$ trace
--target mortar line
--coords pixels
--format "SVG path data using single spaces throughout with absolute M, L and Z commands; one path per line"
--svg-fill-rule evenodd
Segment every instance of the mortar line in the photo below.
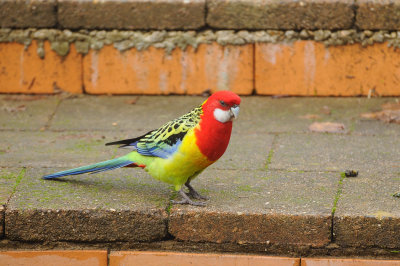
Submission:
M 173 204 L 171 201 L 176 198 L 176 193 L 174 190 L 170 195 L 168 199 L 168 202 L 166 207 L 165 210 L 167 214 L 167 218 L 165 219 L 166 233 L 165 237 L 162 239 L 160 240 L 163 241 L 173 240 L 176 238 L 170 233 L 169 229 L 170 215 L 171 210 L 173 206 Z
M 56 20 L 55 23 L 55 27 L 56 29 L 60 29 L 59 17 L 58 15 L 59 1 L 57 0 L 54 8 L 55 16 Z
M 4 208 L 3 217 L 3 221 L 2 226 L 3 224 L 3 228 L 2 232 L 4 237 L 6 236 L 6 221 L 5 223 L 6 217 L 6 213 L 9 202 L 16 191 L 18 186 L 24 176 L 25 176 L 26 170 L 25 166 L 18 174 L 16 178 L 15 184 L 13 188 L 11 193 L 6 202 L 3 206 Z
M 356 26 L 358 9 L 357 2 L 357 0 L 354 0 L 353 4 L 352 4 L 351 8 L 353 11 L 353 15 L 355 16 L 353 16 L 351 28 L 356 28 L 354 29 L 358 30 L 360 29 Z
M 254 43 L 252 44 L 253 48 L 252 55 L 253 59 L 252 74 L 253 79 L 252 82 L 253 91 L 252 89 L 252 95 L 257 95 L 256 80 L 256 44 Z
M 334 200 L 331 215 L 331 238 L 330 242 L 333 243 L 335 242 L 334 227 L 334 220 L 337 204 L 341 196 L 343 187 L 343 180 L 345 179 L 345 175 L 342 171 L 342 173 L 340 173 L 340 178 L 338 184 L 337 189 Z
M 82 92 L 85 96 L 86 95 L 88 94 L 85 87 L 84 72 L 84 56 L 87 56 L 84 54 L 80 56 L 81 60 L 81 78 L 80 76 L 81 80 Z
M 63 99 L 61 97 L 61 100 L 60 98 L 58 102 L 57 100 L 57 103 L 54 109 L 54 110 L 49 116 L 48 120 L 45 124 L 43 128 L 43 129 L 47 131 L 49 128 L 55 115 L 58 110 L 61 103 L 62 103 Z M 39 131 L 41 131 L 40 129 Z
M 208 4 L 209 0 L 206 0 L 204 3 L 204 26 L 202 27 L 207 28 L 208 26 L 207 22 L 208 8 Z
M 5 232 L 6 234 L 5 230 L 6 232 L 5 227 L 5 215 L 7 207 L 4 203 L 3 208 L 4 210 L 2 214 L 2 235 L 4 239 L 5 237 Z
M 110 254 L 111 250 L 110 252 L 110 247 L 107 247 L 107 266 L 111 265 L 110 264 Z
M 275 133 L 272 141 L 271 146 L 271 147 L 269 151 L 265 166 L 265 170 L 269 171 L 267 170 L 269 170 L 270 163 L 271 165 L 272 158 L 274 154 L 276 148 L 278 137 L 277 133 L 276 135 Z

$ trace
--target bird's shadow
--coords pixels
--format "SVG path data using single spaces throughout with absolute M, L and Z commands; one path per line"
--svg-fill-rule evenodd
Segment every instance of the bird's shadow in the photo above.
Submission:
M 161 188 L 156 184 L 143 183 L 130 181 L 128 176 L 121 184 L 115 184 L 111 181 L 105 182 L 100 179 L 96 180 L 90 179 L 81 179 L 67 178 L 57 177 L 59 178 L 45 179 L 45 181 L 53 181 L 61 183 L 69 184 L 80 187 L 85 188 L 96 187 L 96 189 L 103 191 L 108 194 L 111 190 L 122 192 L 136 193 L 134 194 L 151 193 L 157 194 L 164 193 L 170 193 L 173 189 L 167 187 L 164 189 Z

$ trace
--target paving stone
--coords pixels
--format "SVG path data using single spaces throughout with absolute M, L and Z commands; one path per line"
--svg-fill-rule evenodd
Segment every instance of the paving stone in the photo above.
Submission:
M 308 127 L 314 122 L 334 122 L 343 123 L 348 131 L 354 132 L 358 134 L 391 135 L 398 135 L 400 131 L 398 125 L 388 124 L 373 120 L 367 120 L 360 117 L 361 114 L 380 110 L 383 103 L 394 101 L 390 98 L 375 98 L 371 99 L 363 98 L 305 98 L 291 97 L 278 99 L 274 99 L 269 97 L 261 97 L 254 96 L 250 97 L 242 97 L 241 109 L 239 118 L 234 125 L 234 131 L 243 132 L 272 132 L 276 133 L 287 132 L 309 132 Z M 367 127 L 366 123 L 367 123 L 375 126 Z
M 207 2 L 207 24 L 212 27 L 230 29 L 326 29 L 346 29 L 352 27 L 354 15 L 352 0 L 320 1 L 313 0 L 299 1 L 286 0 L 276 1 L 272 0 L 264 1 L 242 0 L 234 0 L 226 1 L 212 0 Z
M 17 184 L 17 180 L 22 177 L 23 173 L 21 169 L 15 168 L 0 168 L 0 239 L 3 238 L 4 234 L 4 230 L 5 206 Z
M 57 0 L 30 0 L 29 2 L 22 0 L 4 0 L 0 2 L 0 27 L 7 28 L 17 27 L 18 28 L 33 28 L 52 27 L 56 26 L 57 21 L 56 14 L 55 9 L 56 11 Z
M 392 196 L 395 193 L 400 191 L 400 169 L 397 173 L 387 174 L 370 174 L 364 175 L 354 178 L 344 178 L 342 192 L 338 201 L 334 219 L 334 231 L 336 238 L 336 243 L 341 246 L 360 247 L 370 247 L 391 248 L 400 249 L 400 241 L 398 234 L 400 227 L 400 211 L 399 207 L 400 199 Z
M 400 30 L 400 4 L 398 1 L 384 0 L 357 0 L 356 3 L 357 9 L 355 22 L 357 27 L 361 29 L 378 30 Z
M 379 136 L 380 135 L 388 135 L 394 137 L 399 137 L 400 135 L 400 126 L 397 124 L 391 123 L 387 123 L 377 120 L 365 119 L 361 119 L 359 120 L 355 120 L 354 125 L 354 131 L 352 131 L 356 134 L 363 134 Z
M 99 174 L 64 178 L 57 181 L 40 179 L 44 173 L 60 171 L 60 168 L 46 169 L 37 169 L 33 168 L 28 170 L 10 201 L 7 208 L 5 221 L 6 227 L 5 233 L 8 239 L 14 240 L 33 241 L 84 241 L 88 242 L 99 241 L 152 241 L 159 240 L 166 236 L 166 221 L 167 215 L 164 208 L 168 205 L 169 194 L 168 186 L 149 177 L 141 170 L 121 169 Z
M 276 148 L 270 165 L 270 169 L 304 170 L 325 171 L 343 171 L 350 169 L 360 171 L 360 177 L 372 172 L 391 173 L 400 171 L 400 159 L 398 155 L 400 148 L 400 143 L 396 137 L 388 136 L 380 136 L 379 138 L 372 136 L 356 136 L 329 134 L 283 134 L 278 137 Z
M 132 251 L 116 251 L 110 253 L 110 266 L 123 265 L 176 265 L 179 260 L 179 265 L 207 266 L 216 265 L 222 266 L 235 265 L 269 266 L 275 265 L 286 266 L 300 266 L 300 259 L 298 258 L 275 257 L 269 256 L 246 255 L 226 254 L 211 254 L 189 253 L 167 252 L 154 252 Z
M 0 161 L 0 167 L 14 166 L 31 167 L 75 167 L 111 159 L 129 152 L 131 150 L 123 149 L 119 149 L 115 146 L 110 146 L 106 147 L 105 143 L 112 141 L 118 137 L 125 138 L 130 137 L 125 133 L 120 133 L 108 132 L 106 133 L 96 132 L 22 132 L 4 131 L 0 133 L 0 139 L 8 140 L 0 143 L 0 148 L 3 160 Z
M 4 265 L 22 265 L 39 266 L 43 265 L 74 266 L 107 266 L 107 250 L 52 250 L 50 251 L 4 251 L 0 252 L 0 259 Z
M 108 97 L 102 96 L 87 96 L 78 98 L 66 100 L 62 102 L 49 129 L 60 130 L 71 130 L 112 131 L 116 132 L 123 131 L 129 131 L 135 134 L 137 130 L 142 134 L 159 127 L 165 123 L 182 115 L 201 104 L 207 98 L 203 97 L 192 97 L 168 96 L 164 97 L 156 96 L 151 97 L 119 96 Z M 137 99 L 135 105 L 128 102 Z M 131 138 L 137 136 L 131 134 Z
M 31 130 L 38 130 L 46 125 L 50 117 L 55 111 L 59 98 L 57 97 L 36 96 L 16 95 L 0 95 L 0 129 Z M 0 142 L 5 141 L 3 138 Z
M 332 207 L 339 178 L 336 174 L 312 172 L 311 173 L 291 172 L 240 171 L 221 170 L 217 171 L 209 169 L 192 182 L 194 188 L 203 194 L 210 197 L 207 207 L 173 206 L 171 210 L 169 225 L 169 231 L 177 240 L 184 241 L 243 244 L 247 243 L 260 244 L 291 244 L 321 246 L 329 243 Z
M 242 134 L 234 132 L 231 137 L 229 145 L 224 155 L 215 163 L 210 168 L 220 169 L 243 170 L 247 169 L 252 170 L 265 170 L 266 165 L 269 152 L 272 148 L 272 144 L 274 136 L 273 135 L 249 133 L 247 134 Z
M 187 1 L 183 0 L 167 1 L 144 1 L 140 0 L 122 1 L 118 1 L 108 0 L 95 2 L 86 0 L 58 0 L 58 21 L 61 27 L 75 29 L 81 28 L 98 29 L 162 29 L 196 29 L 205 25 L 204 16 L 205 18 L 205 0 L 193 0 Z

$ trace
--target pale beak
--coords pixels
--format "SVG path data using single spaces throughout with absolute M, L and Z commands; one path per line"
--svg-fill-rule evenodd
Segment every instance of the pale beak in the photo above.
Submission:
M 238 105 L 234 105 L 234 106 L 230 108 L 230 112 L 231 116 L 235 119 L 238 117 L 240 108 Z

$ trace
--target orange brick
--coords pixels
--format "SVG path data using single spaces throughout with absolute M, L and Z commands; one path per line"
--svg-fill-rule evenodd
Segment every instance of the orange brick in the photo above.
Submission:
M 255 73 L 257 94 L 280 94 L 314 96 L 345 96 L 366 95 L 373 89 L 379 96 L 400 96 L 400 52 L 388 47 L 386 43 L 363 47 L 359 44 L 325 47 L 322 43 L 311 41 L 298 41 L 291 44 L 278 44 L 260 43 L 255 45 Z
M 111 252 L 110 257 L 110 266 L 125 265 L 140 265 L 153 266 L 157 265 L 170 266 L 176 266 L 174 265 L 184 266 L 188 265 L 193 266 L 216 266 L 214 265 L 223 266 L 237 265 L 268 266 L 273 266 L 277 265 L 282 266 L 300 266 L 300 259 L 296 258 L 273 257 L 269 256 L 236 255 L 220 254 L 200 254 L 188 253 L 160 252 L 120 251 L 118 252 Z
M 0 252 L 0 265 L 37 266 L 49 265 L 66 266 L 86 266 L 107 266 L 107 251 L 99 250 L 94 251 L 88 250 L 77 250 L 75 251 L 10 251 Z
M 24 45 L 17 43 L 0 43 L 0 93 L 53 93 L 56 87 L 72 93 L 82 93 L 82 56 L 76 52 L 75 47 L 71 45 L 70 53 L 65 57 L 61 57 L 51 50 L 49 42 L 44 43 L 45 56 L 42 60 L 37 54 L 37 42 L 33 41 L 31 45 L 25 50 Z
M 133 49 L 121 52 L 111 46 L 106 46 L 98 51 L 90 51 L 88 55 L 84 57 L 84 82 L 86 92 L 94 94 L 172 94 L 199 94 L 209 89 L 213 92 L 219 90 L 230 90 L 240 94 L 251 94 L 253 87 L 253 45 L 237 46 L 222 46 L 215 43 L 211 44 L 202 44 L 196 49 L 189 47 L 184 51 L 178 48 L 168 55 L 164 49 L 158 49 L 153 47 L 140 51 Z
M 396 266 L 400 265 L 400 260 L 377 260 L 357 259 L 326 259 L 320 258 L 322 259 L 312 258 L 302 258 L 301 261 L 301 266 Z

